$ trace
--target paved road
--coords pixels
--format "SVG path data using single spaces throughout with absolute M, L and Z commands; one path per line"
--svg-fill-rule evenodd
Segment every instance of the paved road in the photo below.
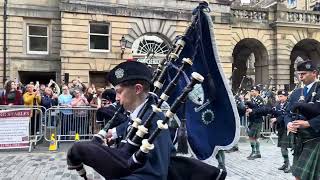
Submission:
M 62 179 L 65 180 L 70 179 L 72 180 L 81 179 L 76 172 L 67 170 L 66 165 L 66 151 L 71 144 L 62 144 L 58 152 L 48 152 L 48 147 L 44 146 L 39 146 L 31 153 L 20 150 L 0 151 L 0 179 L 5 180 L 58 180 Z M 261 144 L 262 158 L 260 159 L 248 161 L 246 158 L 250 152 L 250 148 L 249 143 L 239 143 L 240 152 L 226 153 L 226 165 L 228 173 L 227 180 L 252 180 L 250 179 L 258 180 L 275 179 L 279 180 L 294 179 L 290 174 L 286 174 L 281 171 L 277 170 L 277 167 L 281 166 L 283 161 L 280 153 L 280 149 L 276 147 L 271 142 L 267 142 L 264 140 Z M 99 175 L 90 168 L 86 168 L 91 179 L 102 179 Z M 208 162 L 216 166 L 217 162 L 213 159 Z

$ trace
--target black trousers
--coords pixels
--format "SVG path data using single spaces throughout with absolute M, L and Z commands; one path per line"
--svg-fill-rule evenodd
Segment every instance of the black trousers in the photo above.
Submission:
M 130 175 L 133 171 L 131 164 L 131 159 L 132 153 L 126 151 L 125 148 L 115 149 L 116 148 L 111 148 L 102 144 L 102 140 L 98 137 L 94 137 L 91 141 L 80 142 L 76 142 L 69 150 L 67 154 L 67 162 L 69 167 L 74 167 L 81 166 L 81 163 L 91 167 L 106 179 L 114 179 Z

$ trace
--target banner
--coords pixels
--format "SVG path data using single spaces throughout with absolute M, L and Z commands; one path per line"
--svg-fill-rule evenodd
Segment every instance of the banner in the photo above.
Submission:
M 215 41 L 213 24 L 208 7 L 200 7 L 193 11 L 194 18 L 196 22 L 192 32 L 182 38 L 186 44 L 180 55 L 180 59 L 172 64 L 169 73 L 169 78 L 168 83 L 175 74 L 177 67 L 180 67 L 182 58 L 191 58 L 193 62 L 191 69 L 185 71 L 185 75 L 179 79 L 178 86 L 174 94 L 170 98 L 169 103 L 173 102 L 187 84 L 190 76 L 192 72 L 199 72 L 204 78 L 204 83 L 194 86 L 194 90 L 189 93 L 185 112 L 188 141 L 192 151 L 197 158 L 201 160 L 205 160 L 215 155 L 218 150 L 229 149 L 238 142 L 240 133 L 240 120 L 237 109 L 236 104 L 227 79 L 225 75 L 218 55 L 217 46 Z
M 18 110 L 1 110 L 0 113 L 0 149 L 25 148 L 29 148 L 29 125 L 31 112 L 30 109 L 20 109 Z

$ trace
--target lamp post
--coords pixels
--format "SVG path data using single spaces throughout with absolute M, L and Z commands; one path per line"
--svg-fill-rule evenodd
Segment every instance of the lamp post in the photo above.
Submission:
M 6 70 L 7 60 L 7 17 L 8 19 L 7 12 L 7 4 L 8 4 L 7 0 L 4 0 L 4 4 L 3 17 L 3 86 L 4 86 L 7 79 L 6 78 L 6 74 L 7 68 Z
M 126 46 L 128 41 L 125 39 L 124 34 L 120 40 L 121 55 L 121 60 L 123 57 L 124 52 L 126 48 Z

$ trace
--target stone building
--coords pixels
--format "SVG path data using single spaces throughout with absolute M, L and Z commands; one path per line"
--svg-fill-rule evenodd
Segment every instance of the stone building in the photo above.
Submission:
M 50 79 L 54 79 L 58 82 L 74 79 L 78 77 L 85 83 L 93 83 L 103 86 L 106 73 L 113 67 L 124 60 L 131 59 L 145 61 L 144 57 L 147 53 L 154 55 L 151 63 L 157 64 L 160 59 L 164 57 L 176 35 L 181 35 L 187 27 L 191 17 L 191 10 L 198 5 L 199 0 L 169 0 L 157 1 L 135 0 L 94 0 L 90 1 L 82 0 L 10 0 L 8 4 L 7 35 L 7 68 L 6 77 L 12 79 L 16 78 L 25 83 L 38 80 L 45 84 Z M 293 85 L 294 62 L 298 58 L 319 60 L 320 47 L 319 43 L 320 13 L 311 11 L 316 0 L 307 0 L 303 3 L 290 0 L 283 2 L 278 1 L 254 2 L 251 6 L 225 0 L 210 0 L 210 5 L 212 18 L 214 22 L 216 40 L 220 58 L 227 77 L 232 77 L 233 88 L 238 87 L 243 76 L 251 77 L 257 83 L 268 83 L 282 87 Z M 0 21 L 0 53 L 3 54 L 3 17 Z M 122 38 L 127 41 L 126 47 L 119 44 Z M 0 84 L 3 80 L 3 68 L 0 69 Z M 3 57 L 0 62 L 3 66 Z

